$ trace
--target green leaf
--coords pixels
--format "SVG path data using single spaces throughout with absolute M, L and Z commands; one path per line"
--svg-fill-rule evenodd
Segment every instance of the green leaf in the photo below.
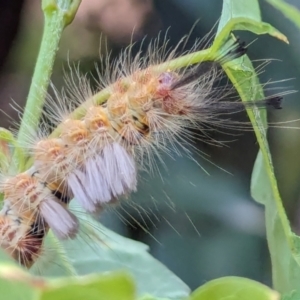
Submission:
M 144 295 L 146 296 L 142 296 L 141 298 L 138 298 L 138 300 L 169 300 L 171 299 L 165 298 L 160 298 L 154 297 L 150 295 Z
M 20 267 L 16 265 L 17 264 L 0 249 L 0 283 L 1 299 L 18 300 L 22 299 L 23 300 L 29 300 L 36 299 L 37 293 L 28 283 L 30 280 L 31 276 L 25 271 Z
M 284 42 L 288 42 L 286 36 L 284 35 L 275 28 L 269 24 L 261 21 L 260 11 L 258 1 L 246 1 L 228 0 L 224 0 L 223 5 L 223 10 L 221 19 L 219 25 L 219 30 L 226 28 L 227 32 L 235 30 L 246 30 L 251 31 L 256 34 L 268 34 L 278 38 L 284 41 Z
M 46 280 L 45 278 L 32 276 L 29 272 L 24 270 L 13 261 L 7 254 L 0 250 L 0 283 L 1 299 L 18 300 L 75 300 L 87 299 L 92 300 L 104 299 L 107 300 L 135 300 L 135 286 L 131 276 L 123 272 L 106 272 L 105 274 L 89 275 L 81 277 L 68 277 L 52 280 Z
M 258 282 L 249 279 L 238 277 L 223 277 L 209 282 L 205 284 L 193 292 L 189 300 L 223 300 L 227 299 L 234 300 L 279 300 L 280 296 L 277 292 L 262 284 Z
M 155 297 L 173 299 L 181 299 L 187 297 L 191 290 L 180 279 L 157 260 L 148 253 L 148 246 L 121 236 L 109 230 L 94 220 L 89 220 L 87 216 L 80 215 L 81 223 L 83 224 L 81 237 L 68 241 L 61 242 L 65 253 L 61 255 L 54 251 L 56 245 L 50 246 L 50 251 L 46 252 L 45 259 L 42 264 L 36 266 L 36 270 L 41 270 L 42 275 L 53 276 L 69 275 L 68 268 L 66 268 L 66 259 L 72 264 L 72 268 L 80 275 L 89 274 L 95 272 L 99 273 L 108 271 L 125 270 L 132 275 L 137 285 L 138 295 L 142 296 L 147 294 Z
M 292 292 L 288 294 L 283 295 L 281 300 L 299 300 L 300 298 L 300 293 L 299 293 L 295 291 Z
M 61 279 L 53 281 L 42 287 L 40 297 L 37 299 L 42 300 L 83 300 L 81 299 L 96 300 L 102 299 L 109 300 L 135 300 L 135 291 L 132 279 L 126 273 L 110 273 L 112 274 L 100 275 L 96 275 L 76 278 Z
M 273 286 L 281 293 L 288 293 L 294 290 L 300 291 L 300 270 L 299 266 L 300 250 L 300 239 L 291 230 L 282 202 L 274 173 L 271 155 L 266 136 L 266 131 L 267 125 L 265 113 L 257 110 L 249 110 L 248 108 L 247 112 L 253 126 L 260 149 L 254 168 L 252 176 L 251 189 L 253 197 L 260 203 L 264 204 L 266 209 L 266 220 L 268 244 L 270 251 L 272 264 Z M 245 55 L 243 58 L 229 63 L 225 66 L 225 71 L 237 90 L 240 96 L 243 101 L 264 99 L 264 95 L 253 67 L 249 59 Z M 258 25 L 254 32 L 263 32 L 262 27 L 259 26 L 260 20 L 260 16 L 257 9 L 258 5 L 256 0 L 247 1 L 248 5 L 247 9 L 242 10 L 238 0 L 224 0 L 223 12 L 221 22 L 225 27 L 219 28 L 221 36 L 224 31 L 228 32 L 226 21 L 229 15 L 244 17 L 246 15 L 254 21 L 247 27 L 243 28 L 253 31 L 253 24 L 258 23 Z M 271 28 L 269 34 L 274 35 L 274 30 Z M 226 11 L 230 7 L 230 12 Z
M 257 0 L 244 1 L 234 0 L 224 0 L 222 13 L 218 28 L 217 35 L 212 48 L 220 48 L 224 43 L 228 37 L 230 33 L 235 30 L 247 30 L 259 35 L 264 34 L 268 34 L 288 43 L 287 37 L 275 28 L 269 24 L 261 21 L 259 5 Z
M 4 128 L 0 128 L 0 167 L 2 172 L 8 172 L 9 167 L 14 168 L 19 170 L 24 170 L 25 163 L 26 157 L 25 153 L 15 138 L 12 132 Z M 14 152 L 16 160 L 17 161 L 14 161 L 12 166 L 12 152 L 10 148 L 12 145 Z M 17 168 L 16 167 L 17 164 Z
M 281 0 L 265 0 L 268 2 L 283 13 L 283 14 L 293 22 L 296 23 L 294 24 L 300 28 L 300 12 L 296 7 L 285 2 Z
M 100 299 L 111 300 L 135 300 L 135 288 L 132 279 L 128 274 L 119 272 L 102 274 L 103 275 L 90 275 L 76 278 L 72 277 L 52 280 L 46 280 L 42 278 L 33 276 L 19 267 L 11 263 L 9 264 L 2 262 L 0 266 L 0 283 L 1 295 L 3 299 L 16 300 L 34 300 L 32 299 L 41 300 L 79 300 L 83 299 L 96 300 Z
M 262 153 L 259 153 L 255 163 L 252 178 L 251 188 L 253 197 L 266 206 L 266 217 L 267 237 L 271 256 L 273 275 L 273 284 L 279 292 L 286 293 L 295 290 L 300 291 L 299 281 L 300 279 L 299 254 L 299 244 L 300 238 L 293 233 L 286 223 L 282 223 L 282 218 L 286 218 L 285 213 L 282 217 L 283 211 L 279 212 L 276 204 L 274 200 L 274 192 L 272 188 L 264 161 L 262 157 Z

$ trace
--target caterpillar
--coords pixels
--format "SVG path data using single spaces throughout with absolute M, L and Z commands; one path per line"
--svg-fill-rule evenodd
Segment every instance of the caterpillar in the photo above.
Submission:
M 38 134 L 28 138 L 28 144 L 24 145 L 33 160 L 33 166 L 25 172 L 11 176 L 2 176 L 0 190 L 4 196 L 4 205 L 0 213 L 0 235 L 1 247 L 12 257 L 29 269 L 37 260 L 42 250 L 44 238 L 50 228 L 59 239 L 74 238 L 78 232 L 80 224 L 77 218 L 67 207 L 71 200 L 75 197 L 84 210 L 92 214 L 99 214 L 106 206 L 117 202 L 137 190 L 138 170 L 151 165 L 152 156 L 162 151 L 168 153 L 171 148 L 183 147 L 182 142 L 191 138 L 186 128 L 205 130 L 205 126 L 224 126 L 229 121 L 220 119 L 220 115 L 240 111 L 248 107 L 265 108 L 269 106 L 277 109 L 281 108 L 282 97 L 275 96 L 246 104 L 226 101 L 230 93 L 226 87 L 215 86 L 215 82 L 220 78 L 221 74 L 217 66 L 240 57 L 246 53 L 246 45 L 238 40 L 230 38 L 225 53 L 219 55 L 214 61 L 200 63 L 194 67 L 163 71 L 155 67 L 160 61 L 159 55 L 148 55 L 147 60 L 138 55 L 128 60 L 128 53 L 123 54 L 112 66 L 110 79 L 98 88 L 107 91 L 107 98 L 104 104 L 99 104 L 94 98 L 94 92 L 84 76 L 76 84 L 72 79 L 67 82 L 69 89 L 61 94 L 55 91 L 58 103 L 55 105 L 51 96 L 46 108 L 47 116 L 57 129 L 49 135 L 47 127 Z M 79 117 L 73 113 L 79 108 L 83 111 Z M 166 63 L 172 62 L 173 52 L 166 59 Z

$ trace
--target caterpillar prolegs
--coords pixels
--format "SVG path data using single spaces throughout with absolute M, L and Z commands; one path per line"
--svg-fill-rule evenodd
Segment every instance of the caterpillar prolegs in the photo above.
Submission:
M 35 137 L 28 139 L 27 149 L 33 159 L 33 166 L 25 172 L 12 176 L 3 176 L 1 183 L 1 191 L 4 195 L 4 206 L 1 211 L 0 222 L 0 235 L 1 247 L 24 266 L 29 267 L 35 262 L 41 252 L 44 238 L 50 228 L 59 239 L 74 238 L 79 230 L 79 220 L 68 208 L 69 203 L 74 197 L 87 212 L 96 214 L 109 205 L 137 190 L 138 168 L 148 168 L 147 160 L 151 162 L 152 156 L 162 151 L 169 152 L 172 147 L 181 147 L 182 141 L 191 139 L 187 129 L 199 129 L 205 130 L 205 126 L 217 126 L 222 128 L 229 120 L 221 119 L 219 115 L 238 112 L 249 106 L 281 108 L 281 97 L 275 96 L 245 105 L 240 102 L 230 102 L 226 101 L 231 92 L 225 87 L 216 86 L 215 82 L 222 76 L 216 65 L 225 63 L 240 57 L 246 53 L 245 44 L 235 40 L 230 45 L 225 52 L 213 61 L 200 63 L 192 68 L 183 68 L 179 70 L 161 70 L 155 66 L 163 59 L 157 59 L 158 54 L 144 58 L 139 55 L 128 61 L 128 56 L 124 55 L 112 65 L 110 80 L 102 88 L 106 90 L 108 96 L 105 103 L 99 105 L 94 98 L 94 93 L 89 83 L 83 76 L 76 85 L 72 79 L 67 82 L 70 87 L 69 93 L 63 92 L 61 96 L 56 92 L 58 102 L 56 106 L 51 101 L 46 106 L 47 115 L 58 128 L 50 136 L 45 129 Z M 74 116 L 73 111 L 79 105 L 84 112 L 81 116 Z M 165 63 L 172 62 L 172 52 Z

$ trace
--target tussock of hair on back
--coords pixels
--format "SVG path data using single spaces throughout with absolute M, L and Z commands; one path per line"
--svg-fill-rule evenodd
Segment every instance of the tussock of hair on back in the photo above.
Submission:
M 238 124 L 231 120 L 231 115 L 249 107 L 264 108 L 268 106 L 277 109 L 281 108 L 281 95 L 274 96 L 245 105 L 232 99 L 233 88 L 227 85 L 222 86 L 220 82 L 224 75 L 218 66 L 243 56 L 246 51 L 246 45 L 230 36 L 225 50 L 214 61 L 200 62 L 194 66 L 185 67 L 178 69 L 171 68 L 172 62 L 184 40 L 172 50 L 167 50 L 167 39 L 163 40 L 162 47 L 158 38 L 151 43 L 145 56 L 140 50 L 134 57 L 131 52 L 131 45 L 111 64 L 108 58 L 102 58 L 102 63 L 106 66 L 104 74 L 99 74 L 96 91 L 94 90 L 86 75 L 81 75 L 78 68 L 72 70 L 61 93 L 52 85 L 52 93 L 45 106 L 45 118 L 49 121 L 41 123 L 41 130 L 28 136 L 26 144 L 22 146 L 32 158 L 33 164 L 29 170 L 13 176 L 2 175 L 0 189 L 4 196 L 4 206 L 0 214 L 0 235 L 1 247 L 22 265 L 31 267 L 43 251 L 43 241 L 49 229 L 60 239 L 74 238 L 78 232 L 80 225 L 77 217 L 67 208 L 72 198 L 76 198 L 81 207 L 90 214 L 94 215 L 126 198 L 138 189 L 138 170 L 155 171 L 157 158 L 163 165 L 162 152 L 171 155 L 183 153 L 190 155 L 188 146 L 195 147 L 192 141 L 205 138 L 208 143 L 215 144 L 219 143 L 209 138 L 209 131 L 238 128 Z M 196 43 L 190 54 L 199 49 L 200 43 Z M 191 133 L 193 129 L 200 130 L 199 134 Z

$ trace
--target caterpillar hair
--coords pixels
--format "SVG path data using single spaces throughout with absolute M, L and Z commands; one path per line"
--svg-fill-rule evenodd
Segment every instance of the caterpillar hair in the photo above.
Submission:
M 170 86 L 170 90 L 173 90 L 195 81 L 202 75 L 211 70 L 212 66 L 218 63 L 222 65 L 228 62 L 238 58 L 246 54 L 247 50 L 245 43 L 246 42 L 240 42 L 240 40 L 238 37 L 229 48 L 225 55 L 221 55 L 218 57 L 213 61 L 209 61 L 203 62 L 197 66 L 193 68 L 193 70 L 189 72 L 176 81 Z
M 67 208 L 72 198 L 76 198 L 79 203 L 88 213 L 95 214 L 100 212 L 108 205 L 114 204 L 137 190 L 139 169 L 152 169 L 153 154 L 159 156 L 161 152 L 171 153 L 169 148 L 185 150 L 184 142 L 193 139 L 188 129 L 205 130 L 203 124 L 222 127 L 228 120 L 221 121 L 219 115 L 255 107 L 281 109 L 282 96 L 274 96 L 259 100 L 245 103 L 228 101 L 231 91 L 226 87 L 215 86 L 215 82 L 220 79 L 221 73 L 216 65 L 225 63 L 243 56 L 246 52 L 245 43 L 230 37 L 223 52 L 218 55 L 214 61 L 204 62 L 190 68 L 162 71 L 156 66 L 164 60 L 169 63 L 175 55 L 175 50 L 165 54 L 164 47 L 160 48 L 155 44 L 150 46 L 147 58 L 142 57 L 140 52 L 136 57 L 131 57 L 130 48 L 122 54 L 120 58 L 106 68 L 112 73 L 106 80 L 102 78 L 98 85 L 107 94 L 105 103 L 99 104 L 94 91 L 86 77 L 75 73 L 79 80 L 72 77 L 67 80 L 67 89 L 60 94 L 55 90 L 56 103 L 50 96 L 45 108 L 45 116 L 59 128 L 50 134 L 51 126 L 28 138 L 28 142 L 25 146 L 33 160 L 33 165 L 29 170 L 13 176 L 2 176 L 0 188 L 4 196 L 4 205 L 0 214 L 0 246 L 21 264 L 29 268 L 34 264 L 42 251 L 43 241 L 49 229 L 60 239 L 74 238 L 79 230 L 79 219 Z M 80 109 L 81 114 L 73 114 Z

